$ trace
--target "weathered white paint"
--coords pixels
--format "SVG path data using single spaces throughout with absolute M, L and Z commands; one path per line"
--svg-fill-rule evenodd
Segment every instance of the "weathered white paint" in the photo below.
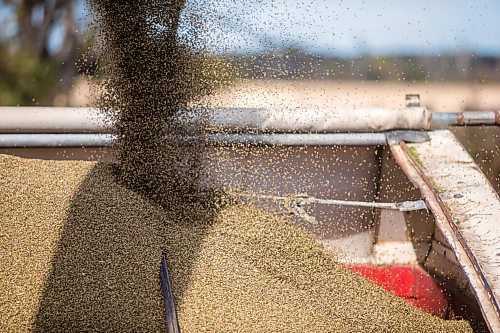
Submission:
M 429 209 L 433 214 L 436 225 L 442 233 L 450 247 L 453 251 L 462 270 L 467 277 L 472 291 L 478 302 L 489 329 L 493 332 L 500 332 L 500 318 L 498 308 L 494 294 L 490 293 L 490 286 L 485 280 L 482 270 L 476 264 L 476 260 L 466 243 L 461 241 L 462 237 L 454 227 L 453 223 L 449 217 L 445 207 L 442 207 L 437 194 L 434 190 L 434 186 L 428 183 L 425 178 L 427 178 L 419 167 L 407 151 L 404 142 L 399 145 L 390 146 L 392 155 L 396 160 L 401 168 L 412 182 L 419 188 L 421 195 L 425 200 Z
M 471 157 L 449 130 L 430 132 L 431 142 L 408 145 L 414 148 L 422 164 L 425 173 L 440 191 L 440 196 L 444 202 L 448 211 L 472 253 L 478 262 L 479 266 L 493 292 L 495 299 L 500 300 L 500 198 Z M 455 249 L 455 254 L 459 262 L 465 259 Z M 447 230 L 443 230 L 446 239 L 450 240 Z M 500 330 L 499 326 L 490 327 L 495 331 Z M 473 286 L 476 282 L 470 281 Z
M 500 299 L 500 198 L 471 157 L 449 130 L 430 132 L 431 141 L 426 143 L 411 145 L 416 151 L 425 168 L 425 172 L 442 192 L 441 196 L 465 240 L 476 257 L 497 298 Z

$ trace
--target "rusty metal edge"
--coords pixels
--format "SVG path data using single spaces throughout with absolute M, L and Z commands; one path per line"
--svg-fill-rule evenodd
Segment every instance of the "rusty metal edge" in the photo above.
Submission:
M 420 176 L 433 193 L 436 200 L 441 208 L 449 223 L 455 235 L 466 252 L 474 267 L 480 276 L 483 284 L 490 294 L 490 298 L 496 309 L 498 314 L 500 315 L 500 308 L 498 303 L 495 297 L 491 287 L 488 282 L 477 260 L 460 231 L 455 223 L 453 223 L 453 218 L 450 213 L 435 186 L 429 178 L 415 162 L 412 157 L 409 161 L 413 164 Z M 403 150 L 407 156 L 410 156 L 408 148 L 405 142 L 401 142 L 400 145 Z
M 435 219 L 435 223 L 439 226 L 450 246 L 453 250 L 468 279 L 479 305 L 484 318 L 491 332 L 500 332 L 500 309 L 492 290 L 481 269 L 474 255 L 459 231 L 434 185 L 410 155 L 407 146 L 403 141 L 396 145 L 390 145 L 390 151 L 397 163 L 408 178 L 419 190 L 423 199 L 425 200 Z M 479 289 L 479 286 L 485 287 Z

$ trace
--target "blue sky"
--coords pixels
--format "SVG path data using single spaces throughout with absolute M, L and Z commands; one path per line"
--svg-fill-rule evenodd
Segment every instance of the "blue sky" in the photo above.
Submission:
M 358 0 L 340 1 L 318 0 L 307 1 L 287 0 L 215 0 L 221 20 L 214 19 L 209 27 L 212 49 L 233 52 L 251 52 L 269 47 L 294 46 L 318 53 L 343 56 L 355 56 L 363 54 L 386 55 L 406 53 L 411 54 L 432 54 L 462 52 L 471 52 L 486 55 L 500 56 L 500 0 L 472 0 L 468 1 L 450 0 L 419 1 L 397 0 L 362 1 Z M 205 0 L 206 7 L 211 1 Z
M 341 1 L 335 0 L 189 0 L 185 15 L 196 14 L 210 19 L 200 20 L 205 23 L 207 45 L 215 53 L 254 53 L 271 48 L 296 47 L 315 53 L 348 57 L 363 55 L 430 54 L 465 52 L 484 55 L 500 56 L 500 0 L 437 0 L 433 1 L 389 0 L 368 1 L 356 0 Z M 61 41 L 62 29 L 54 29 L 50 41 L 51 48 L 55 50 Z M 75 11 L 80 18 L 85 18 L 87 14 L 84 0 L 75 0 Z M 0 21 L 12 14 L 0 7 Z

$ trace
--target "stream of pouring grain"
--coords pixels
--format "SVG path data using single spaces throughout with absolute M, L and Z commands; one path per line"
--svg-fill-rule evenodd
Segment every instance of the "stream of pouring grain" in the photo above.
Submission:
M 184 25 L 184 34 L 189 37 L 181 43 L 178 36 L 179 24 L 186 0 L 129 0 L 123 1 L 91 0 L 100 33 L 99 37 L 105 52 L 101 61 L 106 78 L 103 84 L 100 106 L 115 121 L 118 140 L 115 146 L 116 155 L 119 162 L 117 170 L 120 179 L 129 187 L 160 203 L 165 203 L 175 199 L 183 200 L 197 195 L 199 191 L 198 183 L 202 172 L 203 122 L 198 123 L 188 128 L 178 120 L 183 114 L 196 115 L 198 119 L 203 119 L 204 108 L 196 104 L 197 99 L 208 94 L 213 84 L 204 73 L 201 39 L 196 39 L 196 33 Z M 176 138 L 188 135 L 193 139 L 180 146 Z M 184 15 L 183 20 L 197 20 L 196 16 Z

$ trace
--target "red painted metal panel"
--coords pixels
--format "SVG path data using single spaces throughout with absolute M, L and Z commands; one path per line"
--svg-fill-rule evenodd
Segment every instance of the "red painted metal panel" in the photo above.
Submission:
M 381 267 L 365 265 L 351 265 L 349 268 L 366 278 L 376 283 L 385 289 L 403 298 L 408 302 L 423 310 L 436 316 L 445 317 L 448 307 L 448 301 L 443 289 L 432 276 L 419 267 L 403 266 L 385 267 Z

